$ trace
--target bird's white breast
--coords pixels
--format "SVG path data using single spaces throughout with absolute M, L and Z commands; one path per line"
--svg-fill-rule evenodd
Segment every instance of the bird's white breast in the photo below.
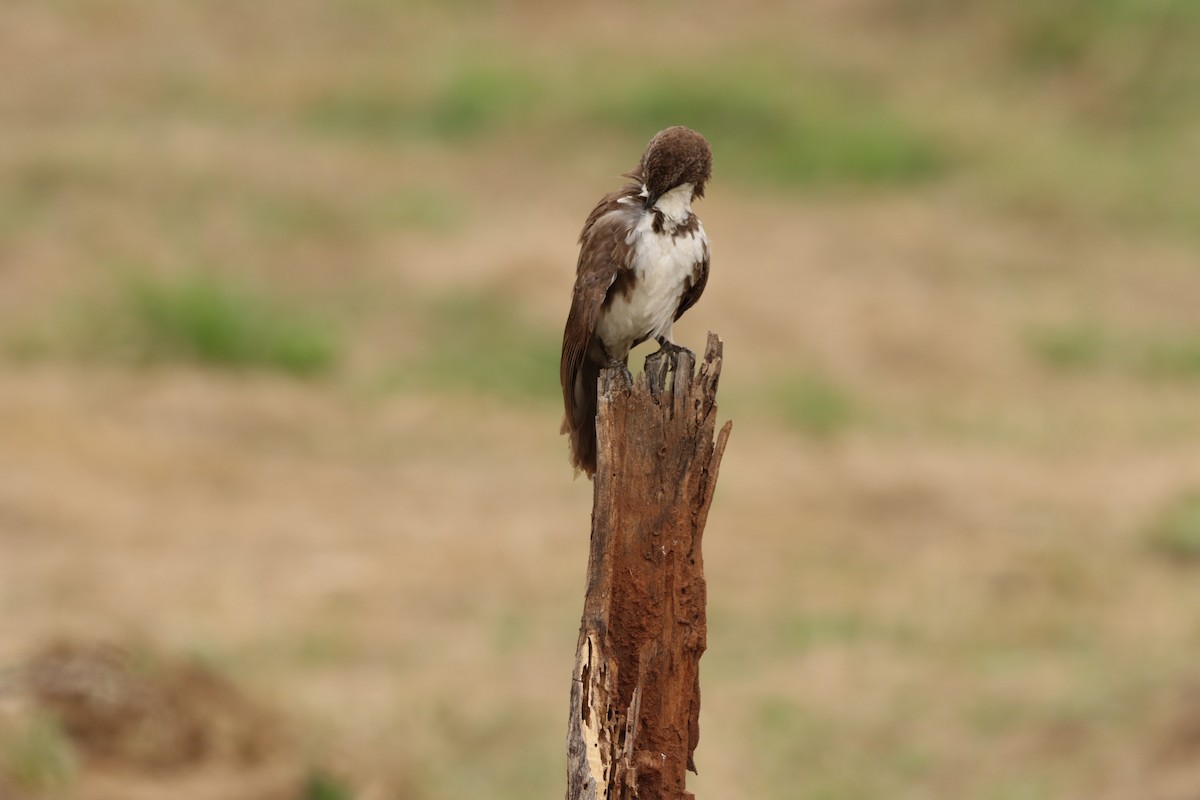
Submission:
M 643 212 L 626 238 L 633 249 L 631 265 L 634 276 L 633 291 L 617 293 L 599 320 L 596 331 L 613 357 L 622 358 L 637 341 L 669 334 L 680 299 L 692 278 L 696 265 L 703 260 L 707 243 L 704 231 L 698 220 L 695 231 L 675 234 L 676 226 L 685 222 L 690 214 L 691 185 L 687 185 L 663 196 L 657 205 L 665 217 L 662 232 L 654 231 L 655 213 Z M 681 205 L 675 193 L 686 190 L 686 196 Z

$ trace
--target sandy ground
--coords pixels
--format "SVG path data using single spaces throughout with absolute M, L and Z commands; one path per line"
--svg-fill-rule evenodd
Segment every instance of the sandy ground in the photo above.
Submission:
M 582 153 L 510 132 L 466 144 L 338 142 L 280 124 L 314 85 L 389 74 L 356 39 L 413 47 L 415 67 L 396 81 L 422 82 L 458 29 L 429 7 L 341 28 L 316 4 L 224 15 L 212 3 L 185 13 L 96 0 L 71 13 L 22 2 L 0 29 L 0 64 L 41 59 L 5 96 L 16 121 L 0 130 L 0 169 L 12 189 L 0 214 L 0 329 L 5 341 L 70 327 L 80 303 L 101 302 L 130 261 L 162 274 L 213 264 L 330 311 L 347 333 L 344 364 L 314 380 L 180 363 L 138 365 L 55 350 L 0 359 L 0 665 L 18 667 L 53 640 L 108 641 L 207 663 L 288 722 L 291 749 L 254 778 L 212 764 L 161 776 L 84 765 L 68 797 L 269 798 L 314 769 L 336 775 L 356 797 L 369 798 L 529 798 L 562 792 L 566 703 L 586 566 L 591 484 L 570 476 L 553 389 L 528 399 L 383 379 L 414 354 L 436 347 L 421 316 L 441 297 L 466 290 L 503 304 L 556 345 L 582 217 L 636 155 L 617 141 Z M 695 791 L 699 798 L 1192 800 L 1200 789 L 1200 587 L 1195 564 L 1166 559 L 1148 537 L 1165 508 L 1200 485 L 1200 389 L 1193 374 L 1149 376 L 1122 362 L 1078 369 L 1046 362 L 1029 343 L 1038 331 L 1098 321 L 1118 335 L 1194 336 L 1200 289 L 1195 236 L 1076 214 L 1043 214 L 989 198 L 969 172 L 910 189 L 792 193 L 723 178 L 718 148 L 717 177 L 700 209 L 714 247 L 707 295 L 676 329 L 682 342 L 698 348 L 709 328 L 726 340 L 721 413 L 736 420 L 705 537 L 711 613 Z M 556 64 L 582 35 L 636 49 L 654 43 L 635 12 L 559 14 L 532 3 L 471 23 L 469 43 L 517 42 L 536 19 L 530 57 Z M 873 70 L 899 45 L 862 21 L 872 3 L 822 4 L 783 15 L 844 36 L 810 38 L 811 52 Z M 778 399 L 797 375 L 819 374 L 849 396 L 848 420 L 828 436 L 811 433 Z M 353 226 L 393 186 L 452 198 L 446 224 Z M 922 43 L 896 96 L 919 103 L 945 88 L 943 60 Z M 218 109 L 192 118 L 158 96 L 163 64 L 204 76 L 195 101 Z M 704 43 L 771 29 L 771 25 L 712 10 L 686 27 Z M 964 141 L 1005 116 L 967 92 L 943 116 Z M 255 216 L 261 197 L 308 200 L 335 209 L 277 229 Z M 1039 121 L 1053 104 L 1035 97 L 1023 108 Z M 286 20 L 295 38 L 271 37 Z
M 916 259 L 893 255 L 895 272 L 794 252 L 786 235 L 767 243 L 732 226 L 720 243 L 711 293 L 682 337 L 715 319 L 730 354 L 724 388 L 738 412 L 706 538 L 712 624 L 706 659 L 699 795 L 786 797 L 811 778 L 852 793 L 895 782 L 912 798 L 931 790 L 984 797 L 1019 773 L 1058 796 L 1141 796 L 1147 759 L 1195 685 L 1200 587 L 1193 573 L 1150 552 L 1142 531 L 1163 505 L 1200 481 L 1190 391 L 1136 385 L 1118 378 L 1044 375 L 1007 350 L 995 328 L 1025 311 L 987 280 L 927 277 Z M 171 367 L 136 369 L 51 364 L 6 367 L 0 378 L 3 627 L 0 660 L 13 664 L 50 637 L 136 641 L 212 659 L 298 721 L 313 752 L 353 753 L 354 780 L 368 792 L 400 776 L 432 798 L 474 796 L 498 780 L 514 798 L 552 790 L 561 774 L 563 713 L 585 565 L 590 485 L 570 477 L 552 403 L 525 410 L 482 398 L 381 393 L 345 385 Z M 873 411 L 865 421 L 830 442 L 796 434 L 760 408 L 754 385 L 798 341 L 839 365 Z M 783 276 L 790 268 L 804 291 L 760 297 L 798 309 L 743 313 L 756 294 L 737 264 Z M 800 246 L 836 248 L 820 212 Z M 1108 301 L 1138 311 L 1145 285 L 1121 294 L 1112 276 Z M 882 762 L 878 774 L 857 779 L 851 765 L 861 757 Z M 864 249 L 894 252 L 885 232 Z M 847 315 L 868 324 L 828 322 Z

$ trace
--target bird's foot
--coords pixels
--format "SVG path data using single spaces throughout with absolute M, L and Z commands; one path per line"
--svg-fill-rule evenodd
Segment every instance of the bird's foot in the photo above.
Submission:
M 664 337 L 657 337 L 656 340 L 660 345 L 660 349 L 648 357 L 648 359 L 659 359 L 667 356 L 676 357 L 682 353 L 686 353 L 690 355 L 694 358 L 694 353 L 687 348 L 672 342 Z
M 605 369 L 614 371 L 621 375 L 624 381 L 627 385 L 632 386 L 633 382 L 633 377 L 625 360 L 622 359 L 610 358 L 606 364 Z
M 645 369 L 649 386 L 652 394 L 656 394 L 665 388 L 668 375 L 677 367 L 679 354 L 686 353 L 694 358 L 694 354 L 686 348 L 675 344 L 664 337 L 656 337 L 661 349 L 647 356 L 645 363 Z

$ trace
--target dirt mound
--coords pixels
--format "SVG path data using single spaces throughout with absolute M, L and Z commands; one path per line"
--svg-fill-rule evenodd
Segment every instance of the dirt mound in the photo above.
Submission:
M 236 686 L 213 670 L 192 660 L 170 661 L 105 645 L 63 642 L 51 646 L 32 659 L 26 670 L 26 686 L 38 706 L 59 720 L 68 736 L 81 753 L 94 761 L 153 772 L 163 772 L 217 762 L 253 766 L 280 755 L 285 746 L 282 726 L 274 716 L 244 695 Z
M 1200 796 L 1200 733 L 1200 685 L 1196 685 L 1179 694 L 1168 713 L 1166 723 L 1155 738 L 1155 743 L 1146 771 L 1157 776 L 1158 783 L 1170 788 L 1162 796 L 1170 800 L 1194 800 Z
M 46 792 L 79 800 L 150 800 L 168 796 L 181 800 L 294 800 L 306 796 L 307 771 L 281 718 L 213 669 L 193 660 L 162 657 L 143 648 L 127 649 L 107 644 L 60 642 L 43 649 L 0 684 L 0 788 L 0 800 L 46 796 Z
M 1160 755 L 1163 760 L 1172 761 L 1182 761 L 1194 764 L 1200 763 L 1200 683 L 1180 694 L 1169 723 L 1160 743 Z

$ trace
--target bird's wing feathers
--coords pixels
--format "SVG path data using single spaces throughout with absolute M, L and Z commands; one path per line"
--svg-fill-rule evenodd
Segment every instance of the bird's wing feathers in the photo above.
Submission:
M 678 320 L 685 312 L 697 302 L 705 289 L 709 274 L 710 260 L 710 254 L 707 242 L 704 242 L 702 259 L 695 264 L 687 287 L 681 297 L 680 302 L 673 319 Z
M 575 380 L 586 356 L 607 294 L 620 272 L 630 268 L 632 247 L 625 241 L 628 227 L 628 212 L 625 206 L 617 202 L 624 193 L 615 193 L 605 197 L 588 218 L 580 237 L 581 246 L 571 306 L 564 332 L 560 370 L 560 376 L 568 420 L 572 419 L 576 403 Z

